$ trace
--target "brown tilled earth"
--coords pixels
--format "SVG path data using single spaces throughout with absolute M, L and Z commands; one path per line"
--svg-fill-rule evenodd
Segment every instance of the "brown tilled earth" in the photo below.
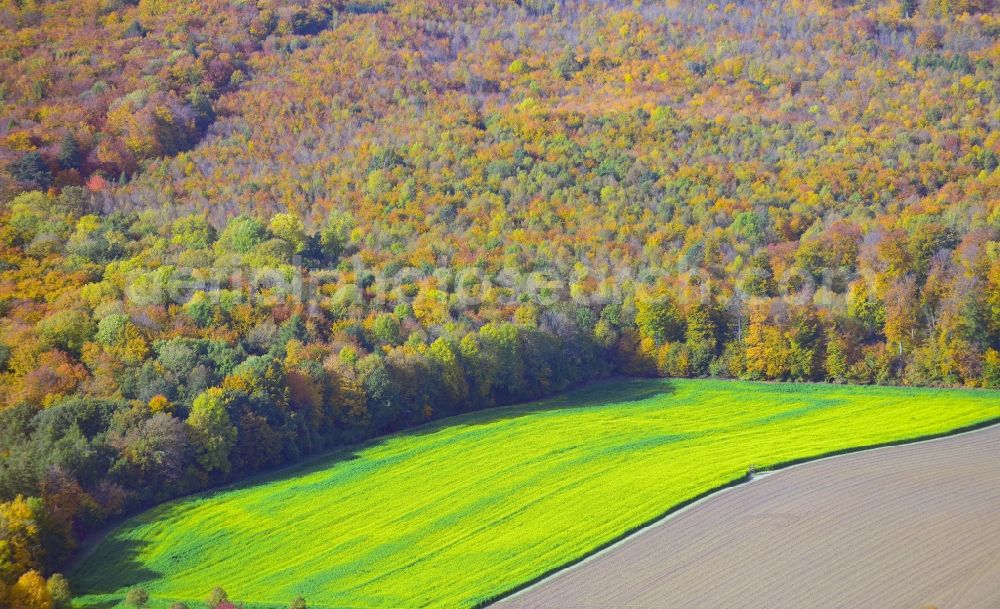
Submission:
M 945 439 L 846 455 L 780 471 L 711 497 L 589 559 L 495 605 L 496 609 L 715 609 L 1000 609 L 1000 430 L 999 426 Z

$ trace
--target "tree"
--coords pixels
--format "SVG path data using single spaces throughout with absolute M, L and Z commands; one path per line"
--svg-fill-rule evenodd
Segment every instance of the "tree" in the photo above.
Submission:
M 607 320 L 602 318 L 597 321 L 594 327 L 593 332 L 594 339 L 599 346 L 605 349 L 610 349 L 618 340 L 618 333 L 615 327 Z
M 83 345 L 94 333 L 95 327 L 93 322 L 87 313 L 83 311 L 70 309 L 59 311 L 44 319 L 38 325 L 38 330 L 44 344 L 48 347 L 55 347 L 73 354 L 79 354 Z
M 66 131 L 60 144 L 57 160 L 61 168 L 65 170 L 72 169 L 78 169 L 82 161 L 82 156 L 78 142 L 72 132 Z
M 494 404 L 493 390 L 499 371 L 499 364 L 493 356 L 482 348 L 478 335 L 474 333 L 469 333 L 464 336 L 459 343 L 459 347 L 467 376 L 467 383 L 470 389 L 469 393 L 470 401 L 485 406 Z
M 893 345 L 898 356 L 902 356 L 905 348 L 909 348 L 914 343 L 917 326 L 917 316 L 916 309 L 918 302 L 916 285 L 913 276 L 908 276 L 891 285 L 887 291 L 883 308 L 884 314 L 884 333 L 889 343 Z
M 72 596 L 68 580 L 63 575 L 56 573 L 51 576 L 47 583 L 47 588 L 53 604 L 53 609 L 72 609 Z
M 217 609 L 222 604 L 228 602 L 228 596 L 225 590 L 220 587 L 215 587 L 210 593 L 206 601 L 206 605 L 208 609 Z
M 144 37 L 147 33 L 147 31 L 138 20 L 133 20 L 126 29 L 123 35 L 126 38 Z
M 324 256 L 331 261 L 337 259 L 342 253 L 349 241 L 351 232 L 354 227 L 354 218 L 349 212 L 333 212 L 320 234 L 320 243 Z
M 917 0 L 900 0 L 900 7 L 901 13 L 903 18 L 910 18 L 914 16 L 917 10 L 917 6 L 918 4 Z
M 244 215 L 231 217 L 217 242 L 217 246 L 225 250 L 232 251 L 239 254 L 247 254 L 260 244 L 266 241 L 266 233 L 264 225 L 257 219 Z
M 131 323 L 129 316 L 118 313 L 113 313 L 102 318 L 98 324 L 95 336 L 95 340 L 105 346 L 113 346 L 125 341 L 125 330 Z
M 846 342 L 840 333 L 834 328 L 829 328 L 827 335 L 827 340 L 825 364 L 826 374 L 827 380 L 837 383 L 842 383 L 848 381 L 849 365 Z
M 447 294 L 435 288 L 426 288 L 421 290 L 415 298 L 412 304 L 414 315 L 419 322 L 426 327 L 430 327 L 444 322 L 449 319 L 448 299 Z
M 569 80 L 575 74 L 583 68 L 582 64 L 576 58 L 572 48 L 566 48 L 554 66 L 554 70 L 557 75 L 565 80 Z
M 711 311 L 706 304 L 695 304 L 688 312 L 686 319 L 685 341 L 690 353 L 690 374 L 701 375 L 708 373 L 708 367 L 715 355 L 718 343 L 716 333 L 716 327 L 711 315 Z
M 230 454 L 230 460 L 238 471 L 255 471 L 281 464 L 285 456 L 284 449 L 285 430 L 278 424 L 272 425 L 264 415 L 255 411 L 259 407 L 251 401 L 239 400 L 241 402 L 240 413 L 236 422 L 238 431 L 236 443 Z M 302 449 L 309 448 L 303 442 Z
M 36 498 L 26 498 L 19 494 L 12 501 L 0 503 L 0 531 L 3 535 L 0 539 L 0 580 L 11 580 L 27 572 L 43 568 L 44 549 L 41 538 L 42 528 L 42 502 Z
M 199 327 L 207 327 L 212 323 L 215 313 L 215 307 L 213 301 L 205 291 L 201 290 L 197 290 L 192 295 L 190 299 L 184 306 L 184 310 Z
M 1000 244 L 997 244 L 995 253 L 987 275 L 985 314 L 989 336 L 996 346 L 1000 346 Z
M 993 349 L 988 349 L 984 356 L 983 369 L 983 383 L 984 387 L 996 389 L 1000 389 L 1000 352 Z
M 789 353 L 788 371 L 790 377 L 794 380 L 814 380 L 821 377 L 820 373 L 822 336 L 822 327 L 815 308 L 810 305 L 793 309 L 790 316 L 789 325 L 786 335 L 788 341 Z
M 454 342 L 448 340 L 443 337 L 439 337 L 428 348 L 427 354 L 435 368 L 435 374 L 441 379 L 448 401 L 453 405 L 459 405 L 465 402 L 469 393 L 469 389 L 461 363 L 459 348 Z
M 181 421 L 165 412 L 158 412 L 121 436 L 112 436 L 108 438 L 108 443 L 119 451 L 119 461 L 114 469 L 128 471 L 137 486 L 153 491 L 164 488 L 171 483 L 179 479 L 185 467 L 189 443 L 187 429 Z
M 372 336 L 378 344 L 389 345 L 398 345 L 401 341 L 401 334 L 399 320 L 393 314 L 379 314 L 372 323 L 371 330 Z
M 147 306 L 166 305 L 170 303 L 173 293 L 173 288 L 178 284 L 175 275 L 177 268 L 172 265 L 164 265 L 137 277 L 126 290 L 129 300 L 133 303 L 140 306 Z
M 209 224 L 205 214 L 192 214 L 176 219 L 171 227 L 172 237 L 171 242 L 187 249 L 198 249 L 208 247 L 215 239 L 215 229 Z
M 643 337 L 652 339 L 657 347 L 666 342 L 677 340 L 683 332 L 683 323 L 673 298 L 668 295 L 664 295 L 654 299 L 636 301 L 636 313 L 635 320 Z
M 750 246 L 755 247 L 764 242 L 766 229 L 766 219 L 761 214 L 751 211 L 745 211 L 736 215 L 732 223 L 730 228 L 738 238 L 747 242 Z
M 745 339 L 745 375 L 752 380 L 782 378 L 786 373 L 789 360 L 789 350 L 780 328 L 771 322 L 769 312 L 765 305 L 758 305 L 752 309 Z
M 860 279 L 852 284 L 849 296 L 848 309 L 849 315 L 860 322 L 869 335 L 874 336 L 881 335 L 885 321 L 886 315 L 885 306 L 874 295 L 867 281 Z
M 125 604 L 141 609 L 147 605 L 149 600 L 149 594 L 144 588 L 138 587 L 134 587 L 127 592 L 125 599 Z
M 283 405 L 286 400 L 284 369 L 282 363 L 277 357 L 270 355 L 248 357 L 233 370 L 223 383 L 224 388 L 240 391 L 267 401 L 275 405 Z M 290 338 L 275 338 L 276 344 L 284 345 Z M 291 327 L 287 323 L 283 328 Z
M 105 347 L 107 351 L 127 364 L 136 365 L 143 361 L 149 354 L 149 347 L 139 328 L 133 324 L 130 317 L 123 314 L 113 313 L 103 318 L 98 322 L 94 340 Z
M 289 213 L 278 213 L 273 216 L 268 227 L 272 234 L 288 243 L 292 246 L 295 253 L 300 253 L 304 250 L 307 239 L 303 222 L 297 215 Z
M 750 260 L 750 263 L 746 269 L 740 283 L 740 287 L 747 295 L 754 296 L 764 296 L 773 295 L 775 290 L 773 274 L 770 261 L 766 253 L 762 251 L 753 255 Z
M 524 385 L 524 365 L 519 337 L 518 327 L 509 323 L 489 323 L 480 328 L 478 336 L 482 356 L 485 361 L 495 367 L 496 375 L 495 380 L 492 384 L 492 390 L 498 401 L 506 402 L 516 398 Z
M 35 570 L 30 570 L 21 575 L 17 581 L 11 588 L 9 594 L 10 609 L 53 609 L 53 600 L 49 592 L 44 578 Z
M 192 440 L 197 451 L 197 461 L 208 472 L 219 471 L 227 474 L 230 469 L 229 455 L 237 440 L 237 430 L 230 420 L 223 397 L 223 391 L 217 387 L 202 392 L 194 401 L 187 423 L 191 431 Z
M 52 176 L 50 171 L 39 152 L 33 150 L 7 166 L 10 173 L 16 180 L 42 189 L 46 188 L 51 184 Z
M 931 12 L 942 16 L 957 15 L 964 13 L 974 14 L 991 10 L 995 0 L 929 0 L 928 8 Z

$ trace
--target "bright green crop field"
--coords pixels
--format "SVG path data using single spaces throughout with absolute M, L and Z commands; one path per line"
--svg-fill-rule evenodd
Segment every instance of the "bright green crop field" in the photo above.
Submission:
M 750 464 L 764 467 L 849 449 L 934 435 L 1000 418 L 1000 392 L 699 381 L 628 380 L 602 383 L 545 401 L 463 415 L 368 443 L 242 486 L 167 503 L 123 523 L 91 551 L 70 575 L 81 607 L 115 607 L 130 586 L 141 585 L 150 592 L 154 609 L 182 600 L 198 608 L 213 586 L 223 586 L 233 600 L 251 607 L 284 607 L 300 593 L 313 609 L 384 607 L 468 607 L 483 603 L 581 557 L 664 514 L 677 505 L 742 477 Z

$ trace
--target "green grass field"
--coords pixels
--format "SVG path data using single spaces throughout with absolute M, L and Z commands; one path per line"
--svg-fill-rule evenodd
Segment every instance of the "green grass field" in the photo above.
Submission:
M 313 609 L 341 607 L 468 607 L 484 602 L 585 555 L 688 500 L 742 477 L 751 463 L 764 467 L 842 450 L 939 434 L 1000 417 L 1000 392 L 988 392 L 705 381 L 632 380 L 603 383 L 546 401 L 465 415 L 392 436 L 241 487 L 171 502 L 131 519 L 110 533 L 70 574 L 82 607 L 115 607 L 130 586 L 141 585 L 152 593 L 151 607 L 165 607 L 178 599 L 200 608 L 211 587 L 220 586 L 248 607 L 284 607 L 300 593 Z

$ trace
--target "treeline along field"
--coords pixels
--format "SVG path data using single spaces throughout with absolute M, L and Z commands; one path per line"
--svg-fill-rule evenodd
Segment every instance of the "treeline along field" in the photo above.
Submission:
M 460 416 L 389 437 L 252 485 L 167 503 L 132 519 L 110 533 L 71 574 L 84 608 L 114 604 L 132 585 L 145 587 L 160 607 L 177 600 L 199 602 L 215 586 L 223 586 L 233 598 L 255 607 L 282 607 L 301 593 L 312 607 L 468 607 L 481 604 L 572 561 L 662 515 L 672 507 L 742 477 L 751 463 L 763 467 L 843 450 L 939 434 L 1000 417 L 1000 396 L 997 392 L 770 384 L 741 382 L 636 380 L 607 382 L 541 402 Z

